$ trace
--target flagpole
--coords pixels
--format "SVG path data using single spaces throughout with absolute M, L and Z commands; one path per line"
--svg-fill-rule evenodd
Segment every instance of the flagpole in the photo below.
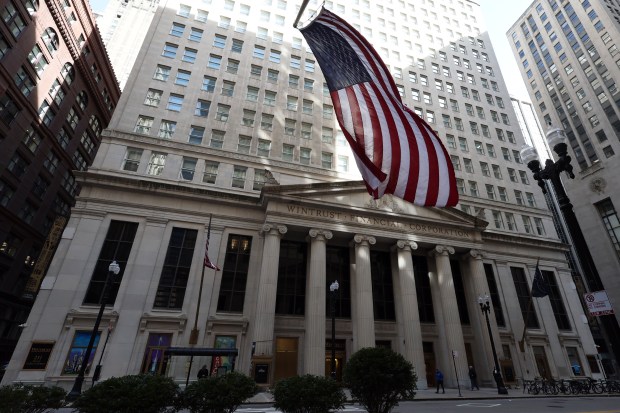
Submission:
M 523 335 L 519 343 L 519 345 L 521 352 L 524 352 L 524 345 L 525 337 L 527 329 L 527 326 L 529 319 L 530 312 L 533 300 L 532 290 L 530 288 L 530 295 L 524 323 Z M 538 268 L 540 258 L 537 258 L 536 268 Z
M 310 0 L 303 0 L 302 5 L 301 3 L 300 9 L 296 18 L 293 24 L 293 27 L 297 28 L 297 25 Z
M 204 280 L 205 268 L 204 262 L 203 262 L 200 282 L 199 293 L 196 309 L 195 319 L 193 328 L 190 335 L 189 344 L 193 345 L 197 344 L 198 336 L 199 332 L 197 326 L 200 308 L 201 300 L 202 293 Z M 210 214 L 209 219 L 208 229 L 207 236 L 207 243 L 210 236 L 210 231 L 212 218 L 212 214 Z

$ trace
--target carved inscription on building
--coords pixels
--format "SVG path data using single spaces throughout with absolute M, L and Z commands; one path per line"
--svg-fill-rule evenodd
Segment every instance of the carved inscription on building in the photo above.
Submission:
M 374 217 L 325 209 L 306 207 L 295 205 L 287 205 L 287 213 L 307 217 L 313 217 L 333 220 L 339 223 L 347 224 L 348 223 L 365 225 L 416 233 L 422 235 L 446 236 L 455 238 L 470 239 L 471 235 L 469 231 L 460 229 L 448 228 L 436 225 L 415 223 L 411 222 L 401 222 L 388 217 Z

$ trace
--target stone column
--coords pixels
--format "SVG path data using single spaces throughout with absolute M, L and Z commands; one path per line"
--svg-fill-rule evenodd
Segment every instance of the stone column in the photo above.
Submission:
M 275 308 L 277 288 L 278 272 L 281 236 L 287 232 L 287 227 L 283 225 L 266 224 L 261 228 L 264 235 L 264 242 L 257 302 L 255 318 L 254 333 L 254 340 L 256 344 L 255 356 L 272 356 L 274 345 L 273 341 L 274 327 Z
M 355 248 L 355 269 L 354 274 L 351 274 L 352 302 L 352 306 L 353 348 L 353 352 L 366 347 L 375 347 L 375 332 L 372 289 L 370 258 L 370 245 L 376 244 L 376 238 L 358 234 L 354 236 Z
M 445 341 L 447 346 L 448 354 L 443 357 L 444 362 L 442 366 L 443 372 L 448 380 L 448 384 L 452 386 L 457 386 L 452 357 L 452 352 L 456 350 L 457 356 L 455 360 L 459 382 L 462 384 L 468 380 L 468 368 L 462 330 L 451 268 L 449 254 L 454 254 L 454 248 L 447 246 L 438 245 L 433 249 L 432 253 L 435 257 L 436 264 L 437 280 L 441 300 L 440 304 L 442 308 L 443 323 L 440 327 L 439 333 L 445 337 Z
M 494 363 L 488 330 L 485 316 L 482 312 L 478 303 L 478 297 L 490 293 L 484 269 L 483 260 L 484 255 L 482 251 L 475 249 L 471 249 L 467 255 L 467 262 L 469 270 L 469 284 L 471 287 L 471 293 L 468 298 L 471 302 L 475 303 L 472 312 L 472 327 L 474 336 L 476 340 L 476 345 L 473 349 L 479 361 L 485 364 L 476 368 L 479 378 L 479 383 L 486 383 L 491 385 L 495 385 L 494 379 L 492 373 L 494 367 Z M 489 317 L 494 341 L 498 355 L 502 354 L 501 345 L 494 310 L 491 302 L 491 310 L 489 313 Z
M 304 374 L 310 374 L 324 376 L 325 370 L 326 316 L 326 241 L 332 238 L 332 232 L 327 230 L 311 229 L 309 235 L 311 239 L 309 269 L 307 276 L 305 307 Z
M 407 240 L 398 240 L 395 246 L 397 254 L 397 276 L 398 278 L 394 284 L 395 288 L 400 289 L 400 300 L 395 300 L 401 307 L 396 309 L 399 316 L 400 314 L 401 335 L 404 340 L 404 347 L 403 356 L 413 364 L 418 378 L 417 383 L 418 389 L 426 389 L 428 386 L 426 378 L 426 373 L 422 341 L 421 327 L 420 323 L 412 258 L 411 251 L 419 248 L 415 242 Z

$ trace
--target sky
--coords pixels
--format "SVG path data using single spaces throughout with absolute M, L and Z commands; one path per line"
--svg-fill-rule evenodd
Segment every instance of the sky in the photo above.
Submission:
M 503 75 L 509 91 L 513 95 L 517 97 L 529 100 L 526 88 L 524 84 L 506 36 L 506 32 L 510 27 L 521 15 L 533 0 L 513 0 L 509 1 L 501 0 L 477 0 L 481 6 L 487 28 Z M 90 0 L 91 8 L 97 12 L 103 12 L 109 0 Z

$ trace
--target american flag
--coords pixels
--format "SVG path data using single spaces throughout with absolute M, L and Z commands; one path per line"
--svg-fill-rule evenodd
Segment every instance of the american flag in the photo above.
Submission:
M 217 271 L 221 270 L 220 269 L 219 267 L 212 263 L 208 255 L 209 242 L 210 236 L 211 223 L 211 219 L 210 217 L 209 222 L 207 236 L 205 250 L 204 262 L 204 266 L 213 269 Z
M 457 205 L 458 194 L 454 172 L 449 156 L 440 139 L 428 124 L 404 105 L 388 69 L 370 43 L 353 27 L 332 12 L 322 9 L 314 21 L 300 30 L 314 53 L 326 80 L 340 127 L 351 147 L 357 164 L 369 192 L 376 200 L 385 194 L 392 194 L 417 205 L 442 207 Z
M 531 293 L 532 297 L 537 298 L 541 298 L 549 295 L 549 286 L 545 281 L 537 263 L 536 270 L 535 268 L 535 273 L 532 284 Z

